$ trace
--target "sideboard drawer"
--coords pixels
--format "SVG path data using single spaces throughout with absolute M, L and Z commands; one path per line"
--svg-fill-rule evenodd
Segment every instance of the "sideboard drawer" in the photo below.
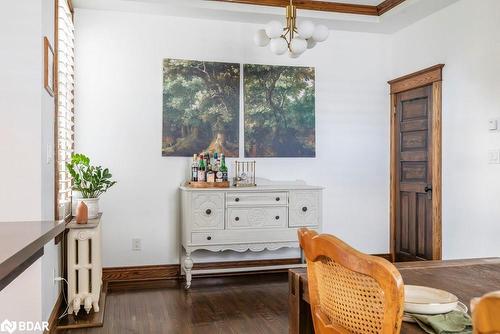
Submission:
M 227 206 L 247 206 L 249 205 L 254 206 L 269 205 L 280 206 L 284 206 L 288 205 L 288 196 L 287 192 L 228 192 L 226 196 L 226 200 Z
M 228 245 L 228 249 L 243 251 L 247 248 L 239 250 L 237 244 L 244 244 L 278 242 L 298 242 L 297 237 L 297 230 L 289 228 L 281 228 L 277 229 L 257 229 L 253 230 L 249 229 L 243 230 L 219 230 L 199 232 L 191 232 L 191 245 Z M 273 247 L 269 245 L 268 249 Z M 264 250 L 263 246 L 260 250 Z
M 191 211 L 192 223 L 192 230 L 203 230 L 224 229 L 224 193 L 194 192 L 193 192 L 192 195 L 192 207 Z
M 290 205 L 289 210 L 290 214 L 289 225 L 290 227 L 313 226 L 317 226 L 320 224 L 321 216 L 321 207 L 320 203 L 321 197 L 320 198 L 321 193 L 318 191 L 290 191 Z
M 250 208 L 240 207 L 231 207 L 227 209 L 227 218 L 226 229 L 242 229 L 265 228 L 274 228 L 287 227 L 288 217 L 287 207 L 254 207 Z

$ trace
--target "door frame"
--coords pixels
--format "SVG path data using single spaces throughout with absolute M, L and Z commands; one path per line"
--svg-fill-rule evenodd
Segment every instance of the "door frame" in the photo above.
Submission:
M 433 99 L 432 114 L 432 161 L 431 165 L 432 173 L 432 222 L 433 226 L 432 237 L 432 260 L 441 260 L 442 256 L 442 180 L 442 128 L 442 70 L 445 64 L 440 64 L 388 81 L 390 88 L 391 103 L 390 110 L 390 216 L 390 251 L 393 262 L 395 259 L 396 238 L 397 172 L 397 161 L 396 142 L 398 138 L 396 131 L 397 114 L 396 95 L 405 91 L 429 85 L 432 85 L 432 95 Z

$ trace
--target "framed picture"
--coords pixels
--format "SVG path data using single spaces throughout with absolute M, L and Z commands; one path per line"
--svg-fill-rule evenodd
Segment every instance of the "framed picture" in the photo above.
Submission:
M 44 37 L 44 87 L 48 93 L 52 96 L 54 96 L 54 72 L 55 67 L 54 60 L 54 52 L 52 47 L 47 37 Z
M 216 150 L 223 153 L 228 157 L 237 157 L 239 153 L 239 112 L 240 90 L 240 65 L 236 63 L 229 63 L 175 59 L 163 59 L 163 123 L 162 156 L 182 156 L 187 157 L 197 153 Z
M 315 157 L 315 69 L 311 67 L 303 67 L 264 65 L 244 64 L 244 125 L 245 157 Z

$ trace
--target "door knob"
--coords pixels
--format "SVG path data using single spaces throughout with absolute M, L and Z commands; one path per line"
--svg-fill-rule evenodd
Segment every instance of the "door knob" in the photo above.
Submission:
M 424 189 L 425 192 L 429 192 L 432 191 L 432 186 L 431 185 L 427 185 Z
M 212 211 L 210 210 L 212 209 L 208 209 L 205 211 L 207 215 L 210 215 Z

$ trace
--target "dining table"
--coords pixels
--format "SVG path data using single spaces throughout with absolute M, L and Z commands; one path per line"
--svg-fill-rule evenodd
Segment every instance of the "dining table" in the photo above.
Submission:
M 481 296 L 488 292 L 500 290 L 500 258 L 482 258 L 478 259 L 469 259 L 433 261 L 400 262 L 394 264 L 401 274 L 405 284 L 425 286 L 447 291 L 457 296 L 460 301 L 470 308 L 470 302 L 472 298 Z M 310 311 L 307 274 L 306 268 L 295 268 L 289 270 L 289 333 L 294 334 L 314 333 L 313 324 Z M 403 322 L 401 332 L 407 334 L 420 334 L 425 333 L 419 326 L 413 323 Z

